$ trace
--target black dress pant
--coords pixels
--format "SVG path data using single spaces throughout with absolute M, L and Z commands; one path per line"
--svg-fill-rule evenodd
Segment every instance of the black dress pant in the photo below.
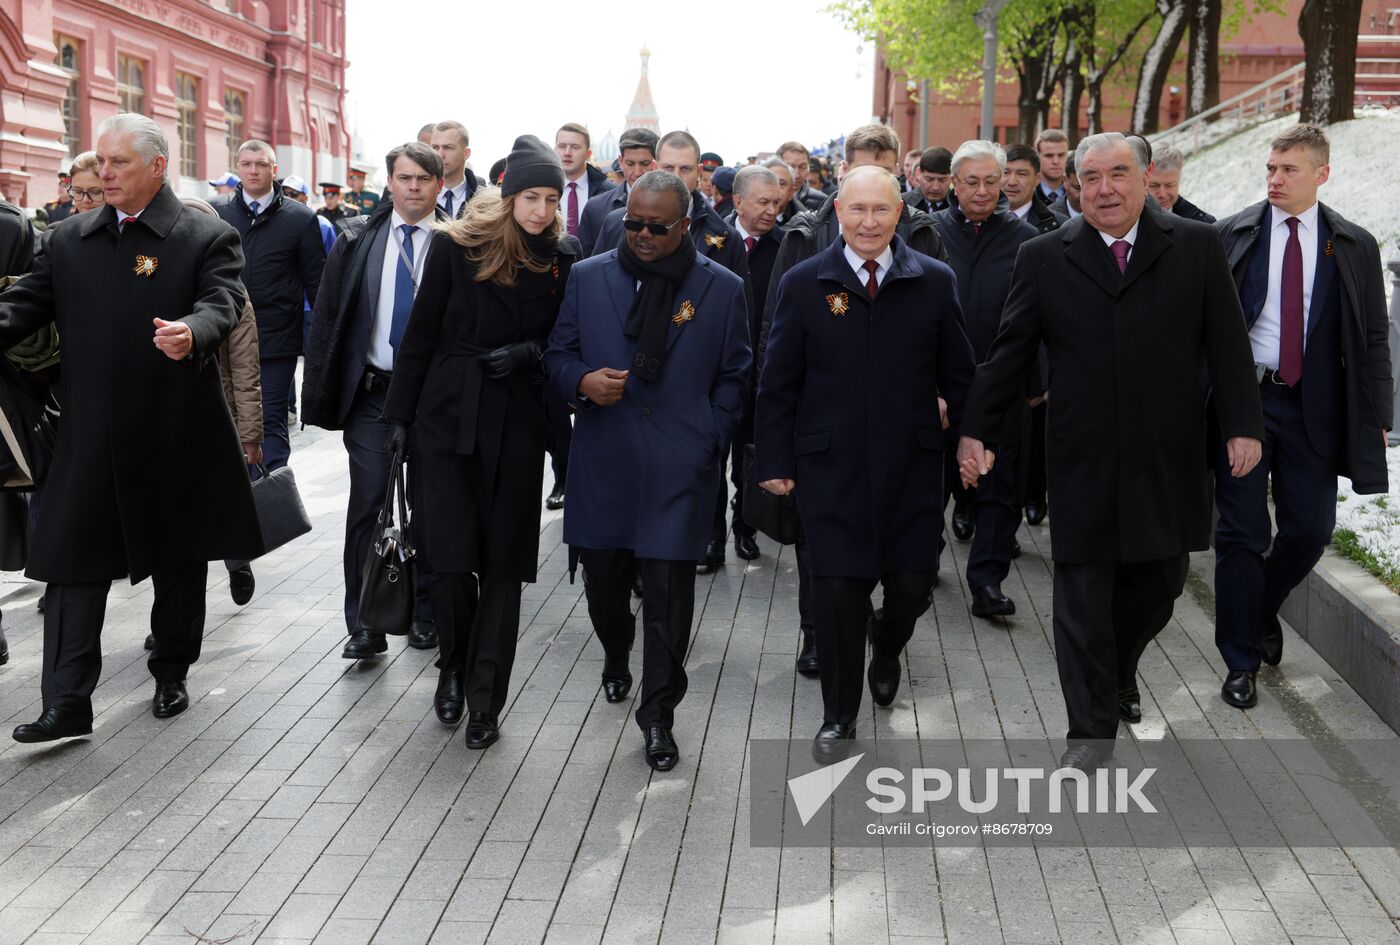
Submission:
M 388 488 L 391 458 L 384 446 L 389 428 L 383 417 L 387 381 L 377 380 L 372 390 L 360 386 L 344 426 L 343 437 L 349 464 L 349 490 L 343 563 L 345 590 L 344 611 L 348 634 L 359 631 L 358 606 L 364 567 L 372 545 L 378 536 L 377 520 Z M 433 622 L 433 612 L 430 596 L 431 567 L 420 547 L 417 559 L 417 599 L 413 618 L 415 622 Z M 409 472 L 411 480 L 413 470 L 412 455 L 415 438 L 411 434 Z
M 636 558 L 630 549 L 596 550 L 580 549 L 580 559 L 584 569 L 586 599 L 594 630 L 604 650 L 604 676 L 618 678 L 628 675 L 628 659 L 635 637 L 635 617 L 630 608 L 633 575 L 638 572 L 642 577 L 643 666 L 639 704 L 634 718 L 643 730 L 652 725 L 674 726 L 674 710 L 687 692 L 688 680 L 684 667 L 694 610 L 695 562 Z
M 518 636 L 522 583 L 484 576 L 480 578 L 469 572 L 437 572 L 432 575 L 433 610 L 439 635 L 440 656 L 437 665 L 442 671 L 457 671 L 463 677 L 468 711 L 498 716 L 506 703 Z
M 732 531 L 735 535 L 754 537 L 757 530 L 742 520 L 741 508 L 744 485 L 743 470 L 745 443 L 737 437 L 730 450 L 729 479 L 735 489 L 731 501 L 722 468 L 716 498 L 716 504 L 712 530 L 712 542 L 726 543 L 730 529 L 726 527 L 728 515 L 732 524 Z
M 898 659 L 912 635 L 916 621 L 928 609 L 936 571 L 909 571 L 888 573 L 879 580 L 824 576 L 813 576 L 816 640 L 824 707 L 824 723 L 853 723 L 859 712 L 865 686 L 865 654 L 867 621 L 871 621 L 871 597 L 877 583 L 884 587 L 883 612 L 871 623 L 873 652 L 881 657 Z
M 970 506 L 975 529 L 967 564 L 967 584 L 972 591 L 1004 581 L 1010 572 L 1011 552 L 1021 520 L 1021 511 L 1017 487 L 1020 453 L 1018 445 L 1004 444 L 989 444 L 996 458 L 991 472 L 970 490 L 962 485 L 954 448 L 946 450 L 944 477 L 945 491 L 944 508 L 952 498 L 955 508 Z
M 48 584 L 44 595 L 44 658 L 41 682 L 43 708 L 61 708 L 91 716 L 91 697 L 99 680 L 102 663 L 101 637 L 110 582 Z M 189 668 L 199 657 L 205 618 L 205 596 L 209 564 L 202 562 L 178 569 L 153 573 L 154 597 L 150 623 L 155 645 L 148 660 L 149 671 L 158 682 L 184 682 Z
M 1025 444 L 1027 455 L 1026 474 L 1022 496 L 1022 505 L 1031 501 L 1038 501 L 1043 509 L 1047 506 L 1046 444 L 1046 421 L 1048 410 L 1048 404 L 1043 402 L 1029 410 L 1028 432 Z
M 1216 535 L 1216 642 L 1229 671 L 1257 671 L 1261 658 L 1257 640 L 1264 620 L 1275 617 L 1287 596 L 1311 571 L 1331 539 L 1336 517 L 1337 477 L 1336 462 L 1316 452 L 1305 430 L 1300 389 L 1266 382 L 1260 386 L 1265 429 L 1260 462 L 1246 477 L 1231 477 L 1224 442 L 1217 444 L 1216 502 L 1219 513 Z M 1277 532 L 1274 536 L 1268 505 L 1271 482 Z
M 1131 685 L 1141 653 L 1171 617 L 1175 601 L 1183 590 L 1189 559 L 1184 555 L 1142 563 L 1055 563 L 1053 613 L 1055 653 L 1069 724 L 1067 736 L 1070 745 L 1116 738 L 1119 718 L 1118 690 Z
M 572 410 L 564 400 L 553 390 L 552 386 L 547 385 L 545 394 L 547 417 L 550 429 L 550 444 L 551 466 L 554 477 L 554 486 L 561 488 L 566 484 L 568 460 L 572 437 Z

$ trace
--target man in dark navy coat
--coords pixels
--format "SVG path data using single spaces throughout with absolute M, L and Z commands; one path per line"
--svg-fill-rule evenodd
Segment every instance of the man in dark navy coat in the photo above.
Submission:
M 789 270 L 780 288 L 756 409 L 757 478 L 765 489 L 780 495 L 795 492 L 811 555 L 816 638 L 825 716 L 813 744 L 813 756 L 824 762 L 844 756 L 854 738 L 862 697 L 867 631 L 872 644 L 868 681 L 873 701 L 886 707 L 895 699 L 901 674 L 900 656 L 919 617 L 928 609 L 940 551 L 943 457 L 940 395 L 957 417 L 975 367 L 962 322 L 953 274 L 946 264 L 912 251 L 894 234 L 903 204 L 895 177 L 887 170 L 870 166 L 849 171 L 836 198 L 843 234 L 829 249 Z M 878 583 L 884 588 L 883 608 L 870 617 L 871 595 Z
M 623 184 L 591 197 L 585 205 L 576 235 L 586 256 L 616 248 L 613 246 L 597 247 L 599 234 L 608 215 L 618 208 L 625 208 L 630 187 L 635 181 L 655 167 L 658 137 L 655 132 L 642 128 L 626 130 L 619 140 L 619 166 L 623 175 Z
M 1216 642 L 1228 669 L 1221 696 L 1227 704 L 1244 709 L 1256 704 L 1255 675 L 1260 663 L 1279 664 L 1283 643 L 1278 611 L 1285 598 L 1319 560 L 1335 526 L 1338 475 L 1349 476 L 1356 493 L 1375 494 L 1388 492 L 1385 433 L 1393 423 L 1388 325 L 1380 256 L 1375 237 L 1317 200 L 1318 187 L 1329 179 L 1329 143 L 1322 129 L 1299 123 L 1273 139 L 1267 165 L 1267 199 L 1219 223 L 1241 302 L 1260 379 L 1265 429 L 1263 459 L 1248 477 L 1217 477 L 1215 496 L 1220 515 L 1216 535 Z M 1274 535 L 1268 505 L 1271 490 L 1277 527 Z
M 632 681 L 628 662 L 636 628 L 629 601 L 635 572 L 642 575 L 643 673 L 636 719 L 644 734 L 647 762 L 661 771 L 675 766 L 679 755 L 672 733 L 674 711 L 688 687 L 684 665 L 694 608 L 695 561 L 703 554 L 709 534 L 721 457 L 727 452 L 743 410 L 751 363 L 744 281 L 698 253 L 688 234 L 691 191 L 677 176 L 657 170 L 640 177 L 629 191 L 624 243 L 573 267 L 545 359 L 551 385 L 577 407 L 564 513 L 564 540 L 582 561 L 590 618 L 604 650 L 603 689 L 609 703 L 626 700 Z
M 985 444 L 995 439 L 1008 412 L 1024 398 L 1027 372 L 1044 347 L 1049 363 L 1047 466 L 1051 502 L 1075 514 L 1052 516 L 1055 655 L 1070 728 L 1063 766 L 1095 768 L 1110 756 L 1120 717 L 1131 718 L 1122 689 L 1133 682 L 1139 655 L 1170 618 L 1184 585 L 1189 552 L 1206 548 L 1210 522 L 1206 409 L 1199 370 L 1204 362 L 1217 395 L 1215 413 L 1227 442 L 1228 465 L 1218 474 L 1244 476 L 1259 460 L 1263 427 L 1248 338 L 1219 238 L 1209 226 L 1146 209 L 1146 163 L 1121 133 L 1103 133 L 1081 139 L 1074 157 L 1082 189 L 1083 216 L 1025 243 L 1018 256 L 999 333 L 977 373 L 962 421 L 958 458 L 964 484 L 973 485 L 998 461 Z

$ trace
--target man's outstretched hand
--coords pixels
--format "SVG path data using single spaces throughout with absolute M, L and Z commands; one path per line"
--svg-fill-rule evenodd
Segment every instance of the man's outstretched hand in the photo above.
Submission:
M 971 488 L 976 485 L 980 477 L 989 474 L 995 462 L 995 454 L 985 448 L 983 442 L 973 437 L 963 436 L 959 441 L 957 457 L 961 480 L 966 488 Z

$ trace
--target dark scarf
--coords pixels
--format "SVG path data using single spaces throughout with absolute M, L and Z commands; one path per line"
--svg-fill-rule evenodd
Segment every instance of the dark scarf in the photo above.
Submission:
M 696 255 L 694 243 L 688 234 L 683 237 L 676 251 L 666 257 L 650 262 L 640 260 L 633 251 L 624 233 L 618 244 L 619 260 L 623 269 L 635 280 L 640 280 L 641 285 L 635 294 L 624 325 L 624 336 L 637 339 L 637 347 L 631 373 L 651 382 L 659 377 L 663 365 L 669 323 L 675 313 L 675 297 L 681 283 L 694 264 Z
M 548 263 L 553 260 L 559 249 L 559 237 L 547 231 L 537 235 L 531 234 L 516 223 L 528 251 L 533 260 L 539 263 Z

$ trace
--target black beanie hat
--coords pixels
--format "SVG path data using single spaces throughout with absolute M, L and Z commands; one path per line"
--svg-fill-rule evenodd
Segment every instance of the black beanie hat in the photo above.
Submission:
M 517 138 L 511 151 L 506 159 L 506 168 L 500 185 L 503 198 L 533 187 L 552 187 L 562 194 L 565 184 L 565 175 L 560 161 L 555 151 L 533 135 L 522 135 Z

